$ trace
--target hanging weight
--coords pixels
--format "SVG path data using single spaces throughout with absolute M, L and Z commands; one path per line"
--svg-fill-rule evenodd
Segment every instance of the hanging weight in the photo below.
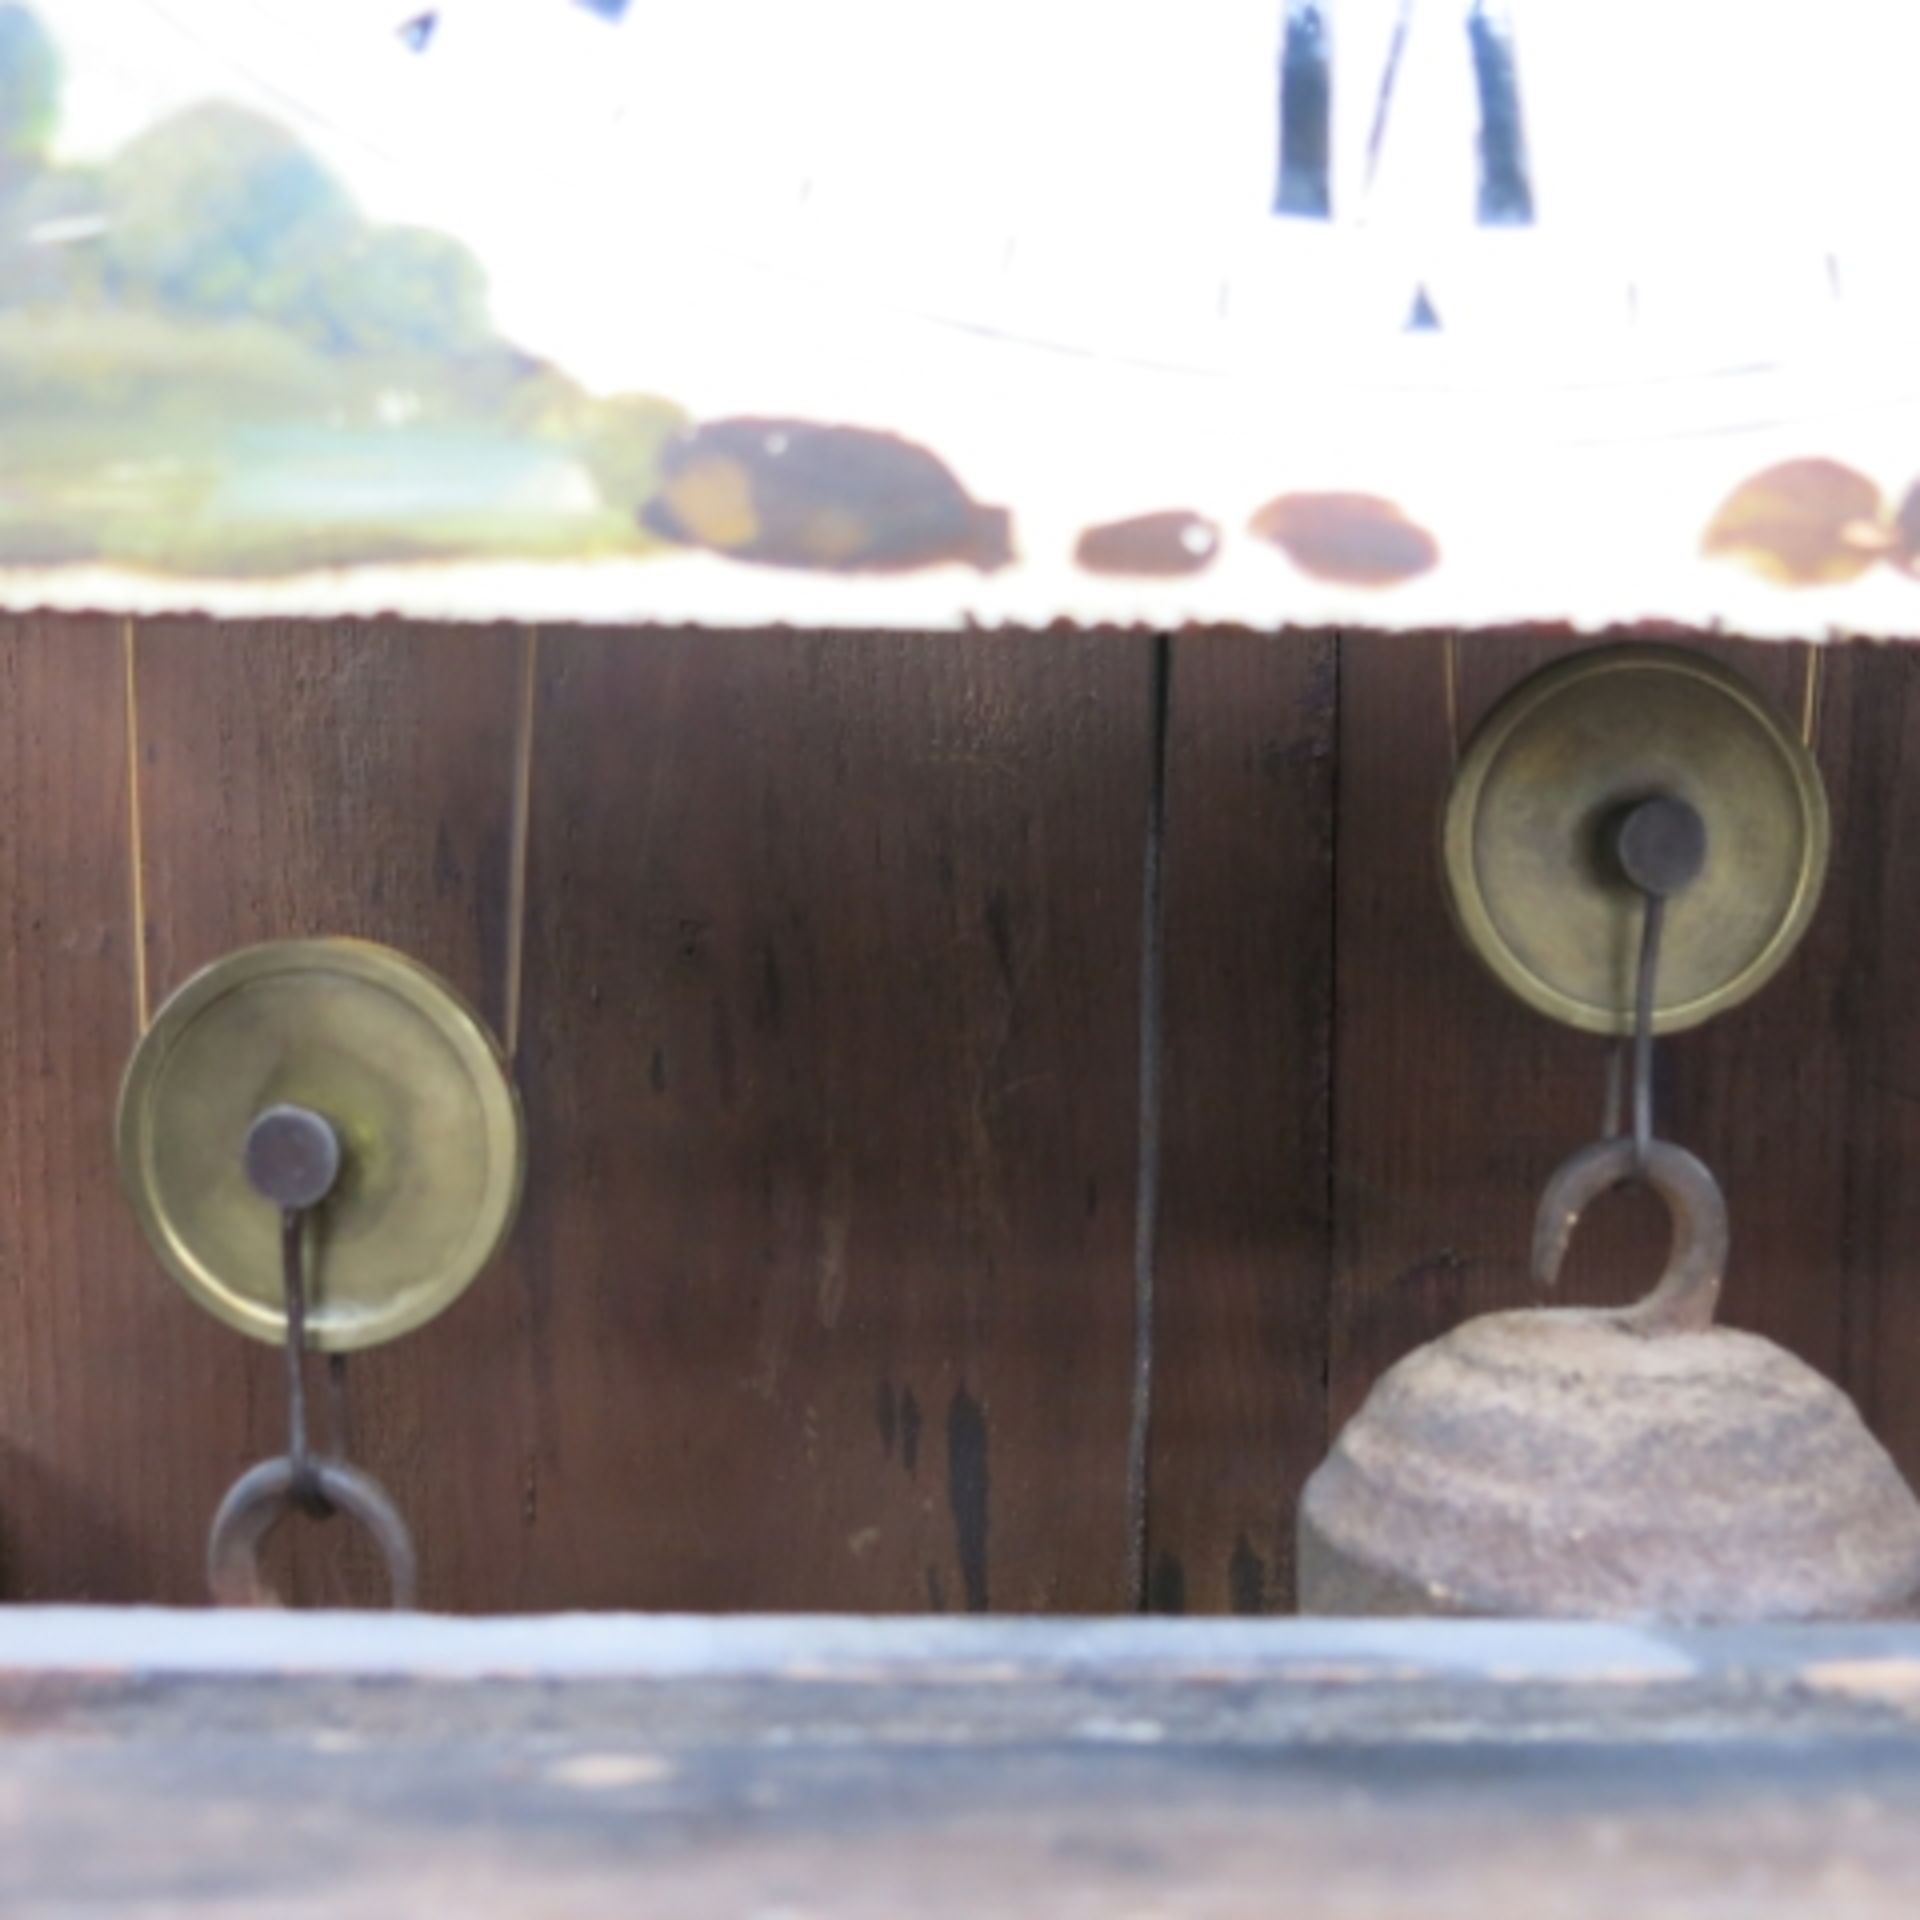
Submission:
M 1300 1608 L 1306 1613 L 1524 1615 L 1636 1618 L 1683 1624 L 1866 1618 L 1911 1614 L 1920 1604 L 1920 1504 L 1841 1390 L 1769 1340 L 1712 1323 L 1728 1247 L 1726 1209 L 1707 1168 L 1676 1145 L 1652 1141 L 1644 1170 L 1675 1216 L 1675 1241 L 1665 1274 L 1647 1298 L 1624 1309 L 1523 1310 L 1480 1316 L 1407 1356 L 1381 1378 L 1305 1488 L 1299 1519 Z M 1550 1182 L 1540 1204 L 1534 1247 L 1536 1278 L 1551 1285 L 1584 1205 L 1637 1171 L 1634 1143 L 1622 1137 L 1582 1150 Z

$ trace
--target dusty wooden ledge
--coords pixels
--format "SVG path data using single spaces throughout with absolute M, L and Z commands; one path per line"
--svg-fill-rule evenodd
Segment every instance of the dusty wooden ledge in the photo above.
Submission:
M 886 1915 L 1358 1916 L 1861 1916 L 1910 1918 L 1920 1900 L 1920 1627 L 1684 1632 L 1543 1623 L 548 1618 L 476 1620 L 29 1609 L 0 1612 L 0 1911 L 8 1915 L 541 1915 L 805 1920 Z
M 264 1677 L 583 1681 L 760 1678 L 792 1680 L 1116 1676 L 1201 1680 L 1231 1676 L 1294 1684 L 1447 1678 L 1487 1685 L 1539 1680 L 1584 1685 L 1793 1676 L 1835 1662 L 1911 1663 L 1920 1688 L 1920 1624 L 1672 1629 L 1600 1622 L 1103 1617 L 563 1614 L 471 1617 L 420 1614 L 234 1611 L 72 1606 L 0 1608 L 0 1673 L 188 1675 L 239 1680 Z

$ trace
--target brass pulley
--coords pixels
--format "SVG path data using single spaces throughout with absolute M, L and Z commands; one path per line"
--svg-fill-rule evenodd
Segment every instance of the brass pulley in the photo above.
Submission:
M 309 1449 L 304 1357 L 309 1347 L 328 1351 L 337 1401 L 346 1354 L 414 1330 L 459 1298 L 503 1242 L 517 1205 L 524 1156 L 519 1108 L 503 1058 L 482 1022 L 445 983 L 403 955 L 360 941 L 329 939 L 282 942 L 230 954 L 187 981 L 162 1008 L 137 1047 L 123 1083 L 118 1124 L 120 1171 L 136 1213 L 161 1263 L 202 1306 L 239 1331 L 283 1346 L 287 1357 L 289 1451 L 245 1473 L 222 1502 L 208 1546 L 209 1579 L 216 1598 L 234 1604 L 272 1603 L 257 1562 L 261 1541 L 290 1509 L 353 1515 L 381 1548 L 394 1606 L 413 1604 L 415 1553 L 405 1522 L 379 1485 L 337 1453 Z
M 273 943 L 230 953 L 184 983 L 157 1013 L 135 1052 L 123 1083 L 118 1122 L 118 1157 L 128 1197 L 160 1262 L 206 1310 L 250 1337 L 277 1344 L 286 1337 L 277 1215 L 249 1182 L 243 1152 L 250 1127 L 267 1108 L 295 1105 L 322 1114 L 339 1138 L 340 1177 L 314 1222 L 308 1345 L 339 1353 L 380 1344 L 423 1325 L 464 1293 L 503 1241 L 517 1206 L 524 1157 L 519 1106 L 501 1054 L 482 1021 L 446 983 L 404 955 L 364 941 L 316 938 Z
M 1465 941 L 1512 993 L 1547 1016 L 1588 1032 L 1622 1033 L 1632 1029 L 1641 896 L 1614 858 L 1613 833 L 1622 815 L 1651 797 L 1680 800 L 1698 815 L 1711 857 L 1667 914 L 1652 1027 L 1659 1034 L 1686 1029 L 1749 998 L 1786 962 L 1812 919 L 1828 863 L 1829 821 L 1824 789 L 1812 755 L 1745 679 L 1709 660 L 1674 647 L 1634 644 L 1596 648 L 1553 664 L 1510 691 L 1481 724 L 1462 755 L 1444 818 L 1444 867 L 1450 904 Z
M 1712 1323 L 1730 1244 L 1725 1204 L 1708 1168 L 1652 1128 L 1653 1036 L 1691 1025 L 1753 993 L 1785 960 L 1809 922 L 1826 863 L 1828 814 L 1813 759 L 1737 675 L 1670 648 L 1625 646 L 1581 654 L 1527 680 L 1497 707 L 1464 754 L 1446 814 L 1445 860 L 1454 909 L 1468 942 L 1520 998 L 1574 1027 L 1633 1035 L 1631 1126 L 1575 1154 L 1548 1183 L 1535 1220 L 1534 1278 L 1552 1286 L 1583 1208 L 1614 1185 L 1641 1179 L 1663 1195 L 1675 1224 L 1669 1266 L 1647 1298 L 1622 1310 L 1521 1310 L 1476 1318 L 1403 1359 L 1382 1377 L 1306 1487 L 1299 1520 L 1300 1604 L 1304 1612 L 1588 1615 L 1699 1622 L 1859 1618 L 1905 1613 L 1920 1605 L 1920 1504 L 1841 1391 L 1771 1342 Z

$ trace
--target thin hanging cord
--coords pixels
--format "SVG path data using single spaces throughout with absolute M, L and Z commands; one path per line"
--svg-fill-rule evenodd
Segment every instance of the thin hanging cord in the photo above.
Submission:
M 1134 1256 L 1134 1368 L 1127 1456 L 1128 1582 L 1136 1612 L 1149 1608 L 1149 1478 L 1153 1371 L 1154 1287 L 1157 1256 L 1161 1147 L 1164 945 L 1164 853 L 1168 719 L 1170 701 L 1171 639 L 1164 633 L 1155 636 L 1152 654 L 1149 759 L 1142 889 L 1136 1220 Z
M 1803 743 L 1811 750 L 1817 742 L 1820 717 L 1820 701 L 1822 688 L 1823 649 L 1819 643 L 1805 643 L 1805 655 L 1801 713 L 1801 735 Z
M 1457 634 L 1450 630 L 1442 638 L 1444 712 L 1446 721 L 1450 768 L 1457 769 L 1460 760 L 1461 738 L 1457 651 Z
M 123 621 L 123 711 L 126 746 L 126 777 L 128 800 L 128 853 L 131 968 L 136 1031 L 143 1036 L 150 1025 L 150 1003 L 144 873 L 144 845 L 136 624 L 130 617 Z
M 527 889 L 537 696 L 538 628 L 528 628 L 522 636 L 521 669 L 517 707 L 511 811 L 506 957 L 504 987 L 503 1045 L 510 1063 L 517 1058 L 520 1035 L 524 989 Z

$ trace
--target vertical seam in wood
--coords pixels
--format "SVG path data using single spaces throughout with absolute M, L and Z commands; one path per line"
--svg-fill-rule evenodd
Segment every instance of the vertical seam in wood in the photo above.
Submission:
M 144 1035 L 150 1023 L 150 999 L 148 969 L 138 683 L 137 636 L 135 621 L 129 617 L 122 622 L 123 703 L 126 756 L 128 856 L 131 974 L 136 1033 Z
M 1149 1481 L 1153 1371 L 1154 1300 L 1158 1234 L 1162 1130 L 1162 1063 L 1164 1032 L 1164 875 L 1168 733 L 1172 652 L 1171 635 L 1155 634 L 1150 651 L 1149 743 L 1142 876 L 1137 1169 L 1134 1256 L 1134 1354 L 1127 1467 L 1129 1585 L 1135 1610 L 1145 1612 L 1149 1603 Z
M 509 1062 L 516 1061 L 521 1028 L 524 987 L 527 893 L 537 694 L 538 627 L 529 627 L 523 632 L 516 712 L 509 855 L 507 941 L 504 975 L 503 1044 Z
M 1873 1335 L 1878 1315 L 1882 1196 L 1880 1188 L 1881 1133 L 1875 1108 L 1883 1089 L 1879 1074 L 1881 971 L 1873 945 L 1883 926 L 1890 838 L 1887 828 L 1900 770 L 1898 744 L 1904 729 L 1907 678 L 1902 650 L 1871 648 L 1854 650 L 1845 715 L 1846 747 L 1842 758 L 1849 837 L 1859 852 L 1850 869 L 1846 900 L 1849 976 L 1843 985 L 1840 1042 L 1846 1057 L 1845 1108 L 1842 1130 L 1839 1319 L 1841 1385 L 1857 1402 L 1870 1427 L 1879 1428 L 1885 1412 L 1874 1371 L 1862 1365 L 1858 1342 Z
M 1340 1006 L 1340 849 L 1343 819 L 1341 803 L 1344 727 L 1344 668 L 1348 634 L 1337 630 L 1332 636 L 1332 694 L 1330 728 L 1331 762 L 1328 775 L 1328 873 L 1326 907 L 1326 1036 L 1324 1049 L 1323 1128 L 1324 1177 L 1321 1278 L 1322 1298 L 1320 1358 L 1321 1380 L 1321 1452 L 1323 1456 L 1333 1443 L 1333 1350 L 1339 1246 L 1338 1177 Z

